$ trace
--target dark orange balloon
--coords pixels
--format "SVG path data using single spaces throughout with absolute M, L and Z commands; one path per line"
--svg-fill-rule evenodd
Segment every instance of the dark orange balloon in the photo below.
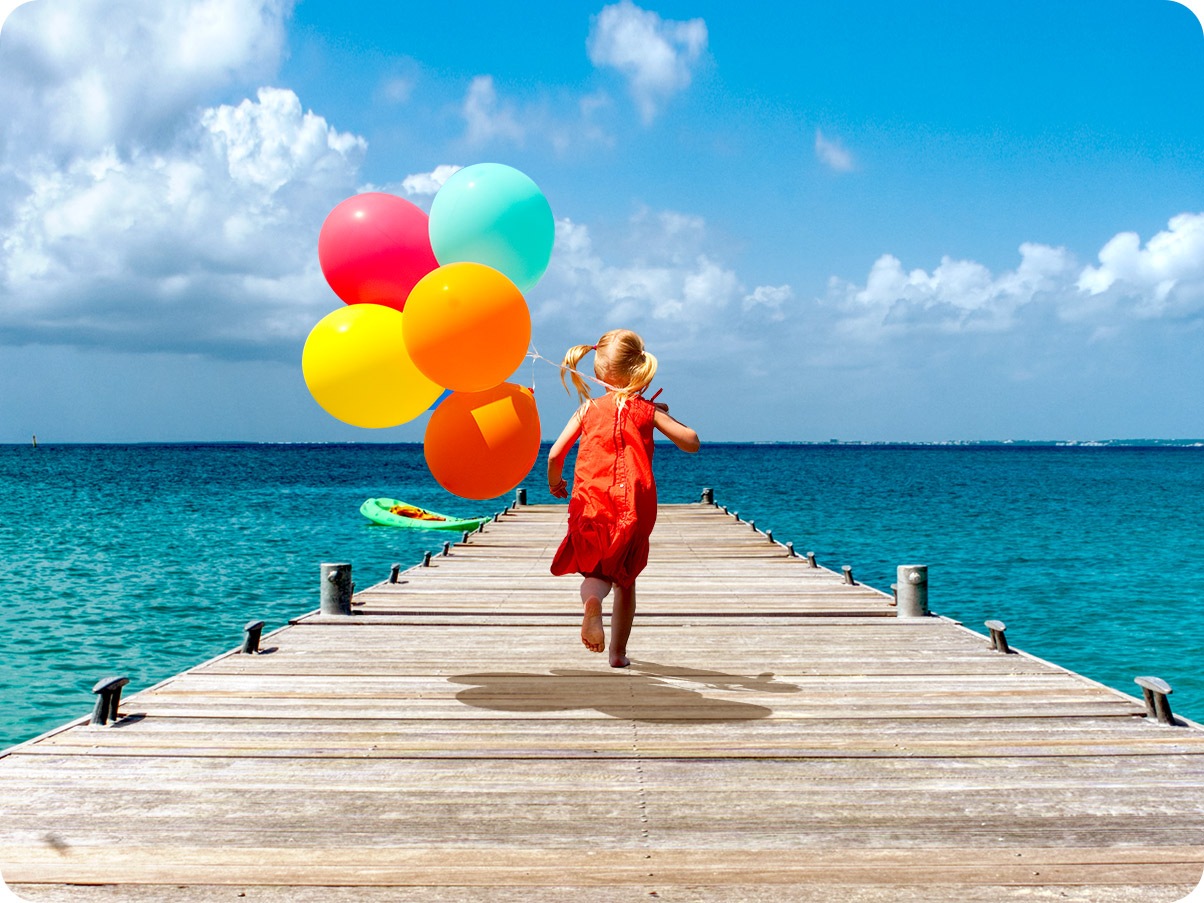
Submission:
M 492 268 L 479 263 L 460 262 L 442 266 L 422 278 L 414 287 L 406 301 L 404 339 L 408 353 L 421 372 L 434 382 L 458 392 L 479 392 L 499 384 L 517 369 L 525 357 L 531 338 L 530 314 L 522 294 L 506 276 Z
M 472 393 L 456 392 L 446 398 L 433 412 L 425 432 L 424 451 L 427 464 L 436 481 L 448 491 L 463 498 L 478 500 L 494 498 L 508 492 L 519 484 L 530 471 L 538 456 L 540 445 L 540 423 L 532 390 L 508 382 L 480 392 Z

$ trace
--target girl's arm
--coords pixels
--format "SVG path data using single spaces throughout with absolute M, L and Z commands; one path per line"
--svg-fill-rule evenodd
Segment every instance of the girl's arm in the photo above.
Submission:
M 668 414 L 667 407 L 658 404 L 654 417 L 654 426 L 674 443 L 677 447 L 686 452 L 691 453 L 697 452 L 700 447 L 700 441 L 696 431 L 679 422 Z
M 564 498 L 568 496 L 567 483 L 562 477 L 564 461 L 569 450 L 580 436 L 582 429 L 582 418 L 584 410 L 584 404 L 570 418 L 566 426 L 549 451 L 548 464 L 548 479 L 549 489 L 552 495 L 557 498 Z

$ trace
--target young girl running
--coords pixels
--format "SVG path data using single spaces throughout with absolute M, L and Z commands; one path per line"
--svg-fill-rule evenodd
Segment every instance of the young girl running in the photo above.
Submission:
M 595 345 L 577 345 L 566 352 L 560 376 L 570 373 L 581 404 L 549 452 L 548 477 L 550 492 L 559 499 L 569 496 L 562 474 L 565 456 L 580 437 L 568 515 L 568 532 L 552 560 L 551 573 L 558 575 L 579 573 L 584 577 L 580 590 L 584 611 L 581 633 L 582 642 L 591 652 L 602 652 L 607 645 L 602 620 L 602 600 L 615 588 L 611 617 L 610 666 L 628 667 L 626 647 L 636 608 L 635 579 L 648 563 L 649 539 L 657 514 L 656 488 L 652 470 L 654 427 L 681 449 L 693 453 L 701 447 L 697 433 L 668 415 L 668 406 L 645 399 L 642 394 L 655 376 L 657 363 L 637 334 L 629 330 L 613 330 L 603 335 Z M 575 368 L 589 351 L 595 351 L 594 372 L 607 391 L 596 400 Z

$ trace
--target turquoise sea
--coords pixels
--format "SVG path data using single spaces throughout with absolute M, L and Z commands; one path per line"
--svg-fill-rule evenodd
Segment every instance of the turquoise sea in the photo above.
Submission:
M 244 623 L 262 617 L 269 631 L 317 607 L 320 561 L 350 561 L 360 587 L 385 579 L 393 562 L 409 567 L 446 537 L 373 527 L 357 513 L 363 499 L 384 494 L 454 514 L 493 513 L 511 498 L 473 504 L 448 496 L 428 476 L 419 445 L 0 445 L 0 568 L 4 588 L 0 621 L 0 749 L 91 711 L 91 685 L 109 674 L 129 675 L 134 692 L 240 644 Z M 986 618 L 1003 619 L 1012 645 L 1135 695 L 1134 676 L 1151 673 L 1171 682 L 1176 712 L 1204 721 L 1204 555 L 1204 447 L 898 446 L 710 444 L 694 457 L 658 445 L 656 468 L 662 502 L 696 501 L 703 486 L 713 487 L 717 501 L 837 570 L 849 563 L 858 581 L 887 590 L 899 563 L 929 564 L 931 609 L 981 631 Z M 525 484 L 532 502 L 549 502 L 541 459 Z

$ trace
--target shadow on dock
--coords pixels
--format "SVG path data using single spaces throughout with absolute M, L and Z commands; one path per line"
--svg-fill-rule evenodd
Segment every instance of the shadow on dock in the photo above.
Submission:
M 557 712 L 588 709 L 618 719 L 645 722 L 697 722 L 748 721 L 770 717 L 774 709 L 730 699 L 710 698 L 701 692 L 668 682 L 672 679 L 700 682 L 710 689 L 792 693 L 801 691 L 797 686 L 774 680 L 771 673 L 752 678 L 719 672 L 663 667 L 648 662 L 633 662 L 631 670 L 610 672 L 556 668 L 544 673 L 512 672 L 485 672 L 459 675 L 448 678 L 453 683 L 474 685 L 455 694 L 459 702 L 478 708 L 509 712 Z M 641 672 L 663 675 L 664 679 Z

